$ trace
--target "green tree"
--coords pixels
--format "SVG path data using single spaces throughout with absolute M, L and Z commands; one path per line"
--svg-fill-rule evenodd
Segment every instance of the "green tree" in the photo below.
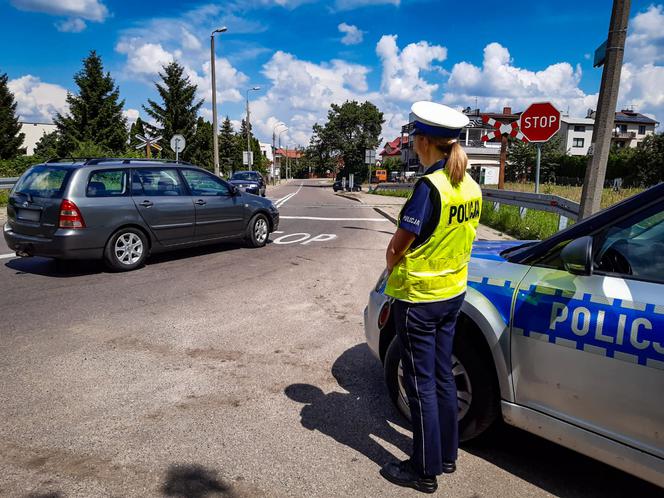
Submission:
M 163 73 L 159 73 L 162 83 L 155 84 L 162 101 L 160 104 L 148 98 L 148 105 L 143 107 L 146 113 L 156 121 L 157 126 L 145 125 L 151 133 L 155 133 L 162 136 L 161 144 L 163 148 L 162 155 L 168 158 L 175 158 L 175 153 L 170 150 L 170 139 L 175 134 L 180 134 L 185 137 L 187 144 L 192 144 L 196 130 L 198 112 L 203 103 L 203 99 L 196 101 L 197 86 L 191 83 L 188 76 L 184 75 L 184 67 L 175 61 L 163 67 Z M 181 156 L 183 160 L 189 160 L 198 153 L 195 147 L 187 146 Z
M 650 186 L 658 183 L 664 181 L 664 133 L 650 135 L 645 138 L 640 147 L 636 149 L 630 159 L 631 169 L 634 173 L 634 178 L 633 183 L 642 186 Z
M 400 157 L 387 157 L 382 164 L 382 168 L 390 172 L 394 171 L 401 172 L 403 168 L 403 165 Z
M 201 117 L 199 117 L 196 124 L 196 130 L 191 143 L 186 146 L 192 146 L 193 152 L 190 156 L 189 161 L 198 166 L 206 169 L 210 171 L 214 171 L 213 148 L 213 128 L 211 123 L 206 121 Z
M 60 137 L 59 144 L 59 155 L 72 155 L 76 149 L 90 149 L 90 145 L 80 146 L 84 142 L 94 143 L 100 148 L 111 153 L 120 153 L 125 150 L 127 142 L 127 133 L 126 120 L 122 113 L 125 100 L 120 100 L 119 90 L 108 72 L 104 73 L 103 63 L 100 56 L 93 50 L 83 62 L 83 69 L 74 75 L 74 80 L 79 89 L 78 95 L 67 93 L 67 101 L 69 108 L 68 114 L 64 115 L 58 113 L 54 120 Z
M 16 114 L 17 103 L 15 102 L 14 97 L 8 87 L 8 77 L 6 73 L 0 76 L 0 159 L 10 159 L 25 153 L 25 149 L 21 149 L 25 136 L 21 131 L 21 125 Z
M 141 142 L 136 136 L 137 134 L 141 135 L 145 135 L 145 124 L 139 116 L 136 121 L 132 124 L 129 133 L 129 144 L 131 148 L 138 146 Z
M 44 160 L 57 157 L 58 156 L 59 142 L 59 136 L 57 131 L 53 131 L 53 132 L 45 134 L 40 138 L 36 145 L 33 153 L 35 157 Z
M 368 168 L 364 163 L 365 149 L 376 149 L 380 143 L 380 136 L 384 122 L 383 113 L 372 103 L 367 101 L 361 104 L 355 101 L 346 101 L 343 105 L 332 104 L 328 114 L 328 122 L 323 126 L 315 125 L 313 130 L 316 139 L 329 157 L 336 157 L 342 167 L 342 175 L 354 174 L 357 182 L 365 181 L 368 174 Z
M 220 168 L 221 172 L 227 174 L 235 170 L 235 164 L 241 164 L 241 149 L 231 122 L 228 116 L 224 119 L 219 135 L 219 154 Z M 236 162 L 238 159 L 239 154 L 239 163 Z

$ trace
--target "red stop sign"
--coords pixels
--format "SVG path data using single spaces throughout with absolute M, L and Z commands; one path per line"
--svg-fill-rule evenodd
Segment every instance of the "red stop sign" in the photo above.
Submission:
M 547 102 L 542 103 L 535 103 L 529 106 L 522 114 L 520 120 L 520 130 L 529 142 L 546 142 L 560 130 L 560 113 L 551 103 Z

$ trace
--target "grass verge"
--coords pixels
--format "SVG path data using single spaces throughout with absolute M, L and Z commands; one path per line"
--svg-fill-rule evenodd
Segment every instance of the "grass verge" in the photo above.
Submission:
M 7 205 L 9 194 L 9 190 L 0 190 L 0 207 L 3 207 Z

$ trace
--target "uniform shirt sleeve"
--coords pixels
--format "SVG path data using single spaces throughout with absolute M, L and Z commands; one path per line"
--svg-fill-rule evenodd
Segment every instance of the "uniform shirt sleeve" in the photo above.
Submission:
M 403 229 L 416 235 L 420 235 L 422 228 L 426 223 L 431 215 L 432 209 L 432 204 L 430 200 L 430 186 L 425 182 L 419 181 L 416 185 L 413 193 L 404 206 L 398 226 Z

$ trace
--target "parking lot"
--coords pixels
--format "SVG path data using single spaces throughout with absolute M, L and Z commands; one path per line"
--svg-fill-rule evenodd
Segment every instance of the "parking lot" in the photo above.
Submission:
M 394 487 L 377 475 L 382 464 L 409 451 L 410 434 L 406 423 L 388 401 L 380 365 L 363 342 L 362 313 L 368 294 L 384 265 L 384 250 L 394 229 L 392 223 L 367 206 L 332 194 L 332 189 L 312 180 L 268 188 L 268 196 L 280 203 L 281 225 L 266 247 L 252 250 L 237 242 L 154 256 L 141 270 L 109 274 L 99 262 L 59 263 L 43 258 L 17 259 L 0 243 L 2 340 L 0 344 L 0 448 L 0 495 L 13 497 L 178 496 L 416 496 L 416 492 Z M 484 438 L 461 448 L 458 472 L 440 479 L 440 496 L 655 496 L 660 490 L 645 482 L 522 431 L 499 425 Z

